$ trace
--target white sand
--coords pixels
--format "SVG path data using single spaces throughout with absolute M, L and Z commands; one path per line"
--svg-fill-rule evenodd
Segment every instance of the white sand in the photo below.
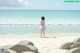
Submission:
M 75 39 L 80 37 L 79 34 L 75 35 L 76 34 L 70 35 L 72 34 L 65 34 L 67 35 L 57 36 L 56 34 L 57 38 L 51 38 L 53 37 L 48 38 L 44 38 L 34 37 L 27 37 L 21 36 L 15 37 L 9 36 L 11 37 L 7 36 L 6 37 L 4 36 L 5 37 L 0 37 L 0 46 L 9 45 L 14 45 L 23 40 L 27 40 L 33 42 L 34 44 L 38 49 L 40 53 L 64 53 L 68 50 L 63 50 L 59 49 L 62 43 L 67 42 L 71 42 Z

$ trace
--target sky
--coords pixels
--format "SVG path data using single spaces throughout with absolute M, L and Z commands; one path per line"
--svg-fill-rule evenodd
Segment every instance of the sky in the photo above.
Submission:
M 80 2 L 64 2 L 64 0 L 0 0 L 0 9 L 19 9 L 32 10 L 80 10 Z

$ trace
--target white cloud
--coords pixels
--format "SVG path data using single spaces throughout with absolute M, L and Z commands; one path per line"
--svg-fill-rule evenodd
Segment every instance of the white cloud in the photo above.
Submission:
M 0 0 L 0 7 L 20 7 L 21 6 L 18 0 Z
M 34 5 L 29 1 L 31 0 L 23 0 L 22 3 L 23 6 L 26 7 L 34 7 Z
M 30 0 L 18 0 L 20 4 L 24 7 L 34 7 L 34 4 L 31 3 Z
M 25 0 L 18 0 L 20 4 Z
M 34 5 L 29 1 L 31 0 L 0 0 L 0 7 L 27 7 L 25 8 L 30 7 L 34 7 Z

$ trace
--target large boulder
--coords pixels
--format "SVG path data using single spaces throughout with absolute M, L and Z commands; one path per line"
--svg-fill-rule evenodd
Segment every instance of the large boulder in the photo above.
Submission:
M 80 47 L 80 42 L 74 44 L 72 44 L 70 48 L 73 49 L 71 48 L 75 48 Z
M 75 49 L 68 50 L 66 53 L 80 53 L 80 48 L 73 48 Z
M 10 49 L 9 48 L 7 52 L 10 53 L 18 53 L 15 51 Z
M 19 44 L 22 45 L 30 45 L 34 46 L 34 44 L 32 42 L 24 40 L 25 41 L 20 41 Z
M 78 38 L 74 40 L 73 43 L 77 43 L 80 42 L 80 38 Z
M 66 50 L 70 49 L 70 46 L 74 43 L 72 42 L 65 42 L 67 43 L 63 43 L 60 48 L 61 49 L 68 49 Z
M 38 49 L 34 46 L 30 45 L 15 45 L 9 49 L 16 51 L 17 53 L 21 53 L 26 51 L 30 51 L 36 53 L 38 53 Z

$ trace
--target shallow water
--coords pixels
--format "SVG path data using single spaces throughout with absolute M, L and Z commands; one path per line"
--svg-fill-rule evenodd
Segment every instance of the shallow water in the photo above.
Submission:
M 0 25 L 0 34 L 40 34 L 40 25 L 24 25 L 20 24 L 16 25 L 15 24 L 13 25 Z M 80 33 L 80 32 L 79 28 L 80 30 L 80 25 L 46 25 L 46 33 L 48 34 L 61 33 Z

